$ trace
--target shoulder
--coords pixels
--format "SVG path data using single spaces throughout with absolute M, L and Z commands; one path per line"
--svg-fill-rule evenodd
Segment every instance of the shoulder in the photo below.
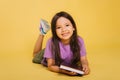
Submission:
M 49 43 L 53 42 L 52 41 L 52 38 L 50 38 L 46 41 Z
M 83 39 L 81 36 L 78 36 L 78 41 L 80 44 L 84 44 L 84 40 Z
M 46 47 L 51 45 L 52 43 L 52 38 L 49 38 L 46 43 Z
M 79 42 L 83 41 L 83 38 L 81 36 L 78 36 L 78 41 L 81 41 Z

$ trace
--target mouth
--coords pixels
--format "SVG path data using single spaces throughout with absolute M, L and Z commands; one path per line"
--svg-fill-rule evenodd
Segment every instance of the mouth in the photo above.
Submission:
M 67 33 L 60 34 L 64 37 L 66 37 L 70 34 L 68 33 Z

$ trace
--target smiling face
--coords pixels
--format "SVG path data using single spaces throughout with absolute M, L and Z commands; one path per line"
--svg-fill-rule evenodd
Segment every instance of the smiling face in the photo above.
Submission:
M 73 31 L 75 30 L 72 24 L 68 19 L 64 17 L 60 17 L 60 19 L 59 17 L 56 23 L 56 33 L 57 35 L 61 40 L 64 44 L 68 44 L 72 35 L 73 35 Z

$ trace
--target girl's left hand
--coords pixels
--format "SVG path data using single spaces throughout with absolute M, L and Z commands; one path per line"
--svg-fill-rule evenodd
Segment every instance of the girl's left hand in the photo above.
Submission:
M 85 75 L 89 74 L 90 73 L 90 69 L 89 69 L 88 65 L 82 65 L 82 70 L 84 71 Z

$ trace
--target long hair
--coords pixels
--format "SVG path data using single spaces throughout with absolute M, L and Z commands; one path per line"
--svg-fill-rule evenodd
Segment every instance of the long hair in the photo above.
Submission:
M 70 21 L 72 24 L 75 30 L 73 31 L 73 35 L 71 37 L 70 44 L 70 48 L 73 54 L 73 57 L 71 61 L 71 64 L 77 65 L 77 64 L 80 60 L 80 47 L 78 41 L 78 37 L 77 32 L 76 25 L 73 19 L 70 14 L 67 13 L 63 11 L 58 13 L 52 18 L 51 24 L 52 36 L 52 49 L 53 53 L 52 51 L 53 55 L 55 55 L 55 64 L 59 66 L 63 60 L 61 59 L 60 50 L 59 44 L 60 38 L 57 36 L 56 31 L 56 24 L 57 20 L 61 17 L 67 18 L 69 21 L 70 19 Z

